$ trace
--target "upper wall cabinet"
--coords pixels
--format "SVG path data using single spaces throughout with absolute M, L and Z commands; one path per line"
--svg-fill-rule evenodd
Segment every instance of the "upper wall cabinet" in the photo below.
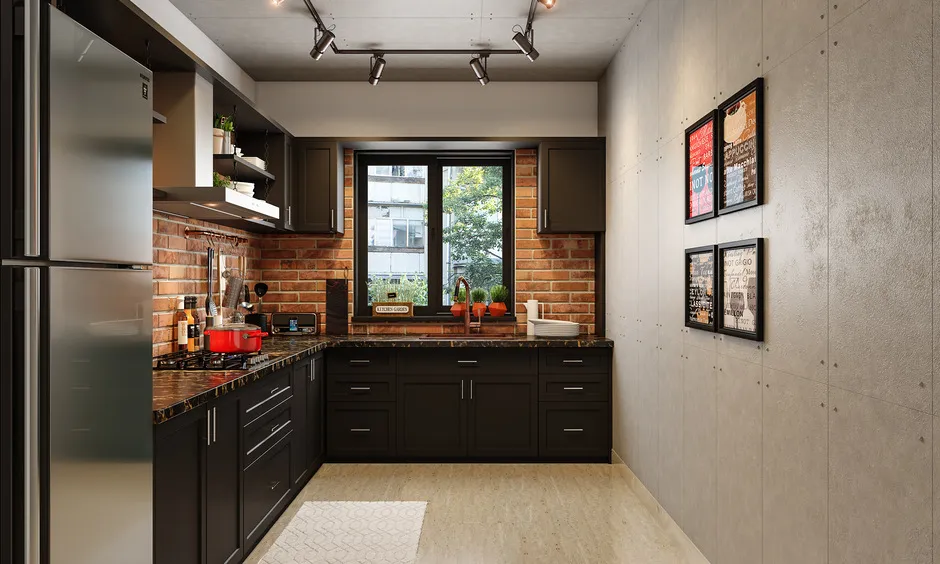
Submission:
M 538 196 L 538 234 L 562 233 L 588 233 L 605 231 L 606 155 L 604 140 L 599 139 L 583 141 L 547 141 L 540 144 L 539 151 Z
M 293 147 L 293 186 L 291 204 L 285 212 L 295 232 L 304 233 L 344 233 L 344 200 L 343 153 L 338 143 L 311 139 L 297 138 Z

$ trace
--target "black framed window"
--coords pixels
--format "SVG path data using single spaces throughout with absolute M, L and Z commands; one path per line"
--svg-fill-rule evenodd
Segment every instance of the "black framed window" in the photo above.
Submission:
M 370 316 L 372 301 L 386 301 L 389 293 L 395 293 L 398 301 L 414 301 L 416 316 L 448 315 L 457 278 L 464 275 L 473 287 L 488 290 L 495 285 L 505 285 L 512 297 L 513 239 L 513 161 L 511 153 L 388 153 L 358 152 L 355 157 L 356 191 L 355 201 L 356 281 L 355 315 Z M 513 303 L 506 305 L 512 311 Z

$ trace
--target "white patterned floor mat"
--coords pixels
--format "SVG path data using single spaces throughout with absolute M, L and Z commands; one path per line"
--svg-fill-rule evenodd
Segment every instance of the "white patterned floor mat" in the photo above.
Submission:
M 261 564 L 312 563 L 382 563 L 411 564 L 416 558 L 427 502 L 344 502 L 305 502 L 301 508 L 262 559 Z

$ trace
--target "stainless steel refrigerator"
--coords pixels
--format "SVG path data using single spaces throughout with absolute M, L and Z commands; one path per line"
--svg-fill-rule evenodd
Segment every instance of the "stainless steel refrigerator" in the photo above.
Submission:
M 131 564 L 152 562 L 152 277 L 148 266 L 152 259 L 152 129 L 151 72 L 41 0 L 18 0 L 0 7 L 0 249 L 0 550 L 0 563 L 55 564 L 67 563 Z

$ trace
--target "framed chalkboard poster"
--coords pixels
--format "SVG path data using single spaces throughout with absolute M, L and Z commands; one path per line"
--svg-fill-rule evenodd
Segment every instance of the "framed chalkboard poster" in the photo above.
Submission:
M 758 78 L 719 106 L 718 113 L 719 138 L 718 161 L 718 214 L 725 214 L 760 205 L 762 201 L 763 169 L 763 78 Z
M 718 245 L 717 259 L 718 277 L 718 304 L 717 327 L 718 332 L 742 338 L 763 341 L 763 239 L 752 239 Z
M 715 301 L 715 288 L 716 246 L 705 246 L 685 250 L 686 273 L 686 303 L 685 326 L 712 332 L 716 330 Z
M 717 183 L 717 168 L 715 163 L 717 151 L 717 111 L 713 110 L 687 129 L 685 133 L 685 176 L 686 180 L 685 197 L 686 206 L 685 213 L 685 223 L 690 224 L 716 217 L 715 194 L 715 187 Z

